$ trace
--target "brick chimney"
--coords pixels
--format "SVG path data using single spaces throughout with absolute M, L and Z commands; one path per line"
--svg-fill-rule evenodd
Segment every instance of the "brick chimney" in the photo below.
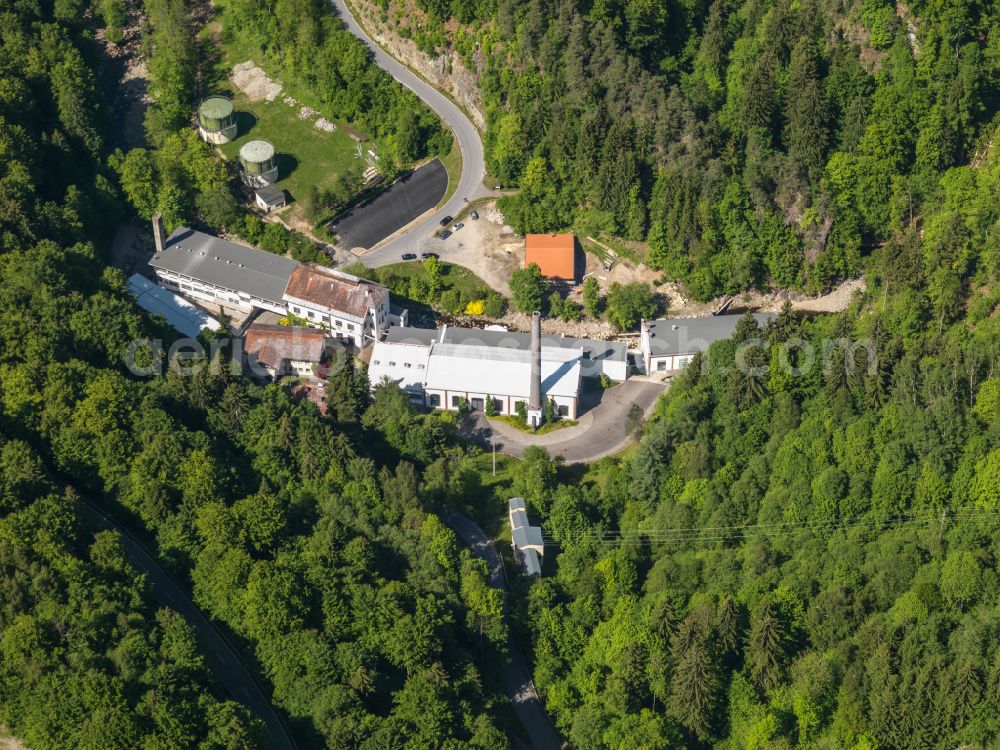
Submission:
M 161 254 L 164 250 L 166 241 L 162 223 L 161 214 L 157 212 L 152 215 L 152 228 L 156 254 Z

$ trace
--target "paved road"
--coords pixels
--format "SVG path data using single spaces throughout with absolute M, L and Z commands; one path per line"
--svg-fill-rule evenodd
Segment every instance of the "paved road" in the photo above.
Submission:
M 522 654 L 509 634 L 507 643 L 509 658 L 503 670 L 503 678 L 505 691 L 511 700 L 516 714 L 531 741 L 531 747 L 537 750 L 560 750 L 563 744 L 559 735 L 545 711 L 541 701 L 535 690 Z M 507 586 L 501 557 L 494 543 L 476 523 L 467 517 L 454 511 L 449 511 L 442 516 L 445 523 L 453 529 L 463 542 L 477 556 L 485 560 L 490 568 L 490 585 L 507 593 Z M 505 617 L 507 613 L 507 604 L 505 596 Z
M 140 541 L 96 506 L 86 500 L 81 500 L 81 506 L 86 516 L 99 526 L 120 531 L 129 560 L 145 574 L 154 599 L 182 615 L 194 629 L 201 652 L 205 655 L 206 662 L 230 694 L 233 699 L 249 708 L 251 712 L 263 721 L 267 733 L 268 747 L 272 750 L 296 750 L 296 745 L 280 716 L 275 709 L 263 689 L 243 662 L 238 652 L 218 629 L 205 617 L 176 580 L 164 569 Z
M 502 452 L 518 457 L 522 456 L 526 447 L 536 445 L 545 447 L 552 456 L 561 455 L 566 463 L 588 463 L 621 451 L 633 440 L 627 431 L 627 417 L 633 403 L 639 406 L 647 418 L 652 411 L 658 398 L 666 390 L 667 384 L 632 378 L 608 390 L 603 392 L 599 403 L 581 416 L 579 425 L 536 436 L 524 432 L 498 421 L 489 422 L 479 414 L 470 436 L 488 444 L 490 431 L 497 436 L 496 448 Z
M 338 236 L 338 245 L 348 250 L 366 250 L 398 231 L 425 213 L 432 210 L 445 194 L 448 182 L 447 172 L 439 159 L 434 159 L 421 167 L 405 175 L 367 202 L 338 217 L 337 224 L 331 227 Z
M 421 252 L 432 250 L 444 254 L 448 251 L 446 243 L 433 238 L 433 234 L 439 227 L 439 221 L 447 215 L 456 216 L 467 201 L 490 193 L 483 184 L 485 166 L 482 142 L 479 132 L 458 106 L 432 86 L 396 60 L 371 40 L 352 15 L 344 0 L 331 0 L 347 29 L 367 45 L 376 64 L 413 92 L 438 114 L 455 135 L 461 151 L 463 161 L 462 172 L 456 191 L 442 207 L 399 236 L 387 242 L 377 249 L 363 256 L 362 260 L 369 266 L 377 266 L 399 261 L 402 252 Z

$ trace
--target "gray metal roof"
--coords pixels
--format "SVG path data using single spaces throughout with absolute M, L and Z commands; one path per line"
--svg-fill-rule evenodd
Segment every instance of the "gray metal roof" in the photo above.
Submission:
M 139 274 L 133 274 L 127 281 L 128 288 L 136 298 L 137 305 L 150 313 L 162 315 L 170 326 L 188 337 L 196 337 L 202 329 L 219 330 L 221 326 L 218 321 L 200 308 L 177 295 L 153 283 Z
M 730 338 L 743 314 L 654 320 L 646 322 L 650 336 L 650 349 L 652 356 L 667 356 L 705 351 L 713 342 Z M 771 313 L 754 313 L 752 317 L 762 326 L 775 316 Z
M 390 328 L 385 339 L 386 342 L 393 343 L 428 346 L 439 340 L 440 330 L 432 329 L 409 327 L 397 327 Z
M 524 498 L 516 497 L 509 499 L 509 510 L 524 510 L 526 506 Z
M 167 240 L 164 251 L 153 256 L 150 262 L 152 267 L 184 275 L 218 287 L 241 292 L 281 305 L 284 292 L 292 272 L 299 264 L 292 259 L 255 249 L 187 228 L 181 227 L 174 231 Z
M 536 550 L 532 549 L 524 550 L 524 566 L 526 574 L 533 576 L 541 576 L 542 570 L 541 561 Z
M 510 520 L 511 528 L 516 529 L 530 526 L 526 510 L 522 509 L 511 510 L 510 515 Z
M 530 546 L 544 546 L 541 527 L 536 526 L 523 526 L 512 530 L 512 541 L 515 548 L 520 549 Z
M 480 345 L 511 348 L 530 351 L 531 343 L 531 334 L 526 332 L 506 331 L 495 331 L 479 329 L 453 327 L 449 326 L 445 332 L 444 343 Z M 607 359 L 625 361 L 627 354 L 627 344 L 620 342 L 613 342 L 547 334 L 542 334 L 542 346 L 582 350 L 592 360 Z
M 527 333 L 507 331 L 495 331 L 473 328 L 446 326 L 442 337 L 442 329 L 402 328 L 391 329 L 387 340 L 392 342 L 429 345 L 438 342 L 449 344 L 472 346 L 484 346 L 496 348 L 506 348 L 530 352 L 531 334 Z M 586 358 L 595 361 L 608 360 L 625 362 L 627 358 L 627 345 L 622 342 L 607 341 L 543 334 L 542 343 L 544 347 L 583 350 Z
M 284 189 L 276 185 L 270 184 L 255 189 L 255 193 L 268 204 L 273 204 L 285 200 L 285 193 Z

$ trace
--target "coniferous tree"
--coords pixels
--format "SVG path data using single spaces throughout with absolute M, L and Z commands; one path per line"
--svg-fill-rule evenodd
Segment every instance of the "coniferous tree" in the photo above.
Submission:
M 785 633 L 776 608 L 770 601 L 764 600 L 757 608 L 751 621 L 751 627 L 746 650 L 746 659 L 752 678 L 763 691 L 769 692 L 779 685 L 784 675 L 785 645 Z
M 718 642 L 718 649 L 722 655 L 736 654 L 741 645 L 742 613 L 739 604 L 730 596 L 726 596 L 720 602 L 717 609 L 715 629 Z
M 365 368 L 358 368 L 352 355 L 345 350 L 339 350 L 333 359 L 327 380 L 326 400 L 332 417 L 337 421 L 343 423 L 353 423 L 358 421 L 370 402 L 370 395 Z
M 689 614 L 681 624 L 672 640 L 671 651 L 674 664 L 673 675 L 670 684 L 669 709 L 671 716 L 701 740 L 710 738 L 716 714 L 720 686 L 717 657 L 712 646 L 712 633 L 708 617 L 710 613 L 696 609 Z
M 823 165 L 827 138 L 825 102 L 818 70 L 814 41 L 802 36 L 793 50 L 789 68 L 784 116 L 785 120 L 784 135 L 789 157 L 802 174 L 814 178 Z
M 776 62 L 770 53 L 764 53 L 754 63 L 744 84 L 741 113 L 742 123 L 746 131 L 756 129 L 770 138 L 774 127 L 775 107 L 775 72 Z

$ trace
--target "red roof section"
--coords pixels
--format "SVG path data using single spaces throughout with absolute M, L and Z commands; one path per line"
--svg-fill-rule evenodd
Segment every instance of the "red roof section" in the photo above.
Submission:
M 284 295 L 353 315 L 358 318 L 363 319 L 370 308 L 377 308 L 384 299 L 388 292 L 384 286 L 312 263 L 302 263 L 291 273 Z
M 275 325 L 253 324 L 245 331 L 244 350 L 247 355 L 255 354 L 258 362 L 269 367 L 276 368 L 282 360 L 301 362 L 320 362 L 325 348 L 326 333 L 321 330 L 299 327 L 294 327 Z
M 525 265 L 537 264 L 543 276 L 571 281 L 576 279 L 575 238 L 573 234 L 527 234 L 525 240 Z

